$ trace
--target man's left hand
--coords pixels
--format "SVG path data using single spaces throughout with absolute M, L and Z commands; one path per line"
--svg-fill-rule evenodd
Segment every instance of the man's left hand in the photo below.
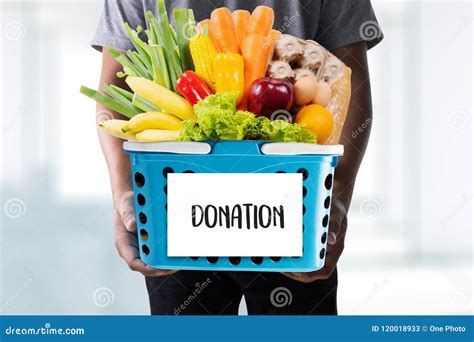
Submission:
M 300 272 L 282 273 L 292 279 L 305 283 L 309 283 L 318 280 L 324 280 L 330 278 L 344 249 L 344 242 L 347 229 L 347 211 L 344 205 L 338 199 L 334 198 L 332 203 L 330 219 L 327 249 L 325 263 L 324 267 L 318 271 L 301 273 Z

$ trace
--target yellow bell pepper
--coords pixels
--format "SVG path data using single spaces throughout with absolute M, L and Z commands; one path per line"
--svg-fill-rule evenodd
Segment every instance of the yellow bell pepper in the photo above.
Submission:
M 232 53 L 218 53 L 214 62 L 216 93 L 222 93 L 235 92 L 238 94 L 237 99 L 237 106 L 242 101 L 244 94 L 244 63 L 243 58 L 240 54 Z

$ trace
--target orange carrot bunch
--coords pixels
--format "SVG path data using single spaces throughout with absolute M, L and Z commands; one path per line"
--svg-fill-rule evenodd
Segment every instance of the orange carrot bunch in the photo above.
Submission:
M 202 31 L 207 27 L 208 36 L 215 47 L 216 52 L 241 54 L 244 61 L 244 71 L 245 87 L 244 96 L 239 108 L 246 109 L 246 99 L 249 87 L 255 80 L 265 76 L 268 63 L 270 59 L 276 41 L 281 34 L 281 32 L 272 29 L 274 22 L 274 13 L 272 8 L 265 6 L 259 6 L 251 13 L 245 10 L 237 10 L 233 12 L 224 7 L 218 8 L 213 11 L 210 19 L 203 20 L 198 26 Z

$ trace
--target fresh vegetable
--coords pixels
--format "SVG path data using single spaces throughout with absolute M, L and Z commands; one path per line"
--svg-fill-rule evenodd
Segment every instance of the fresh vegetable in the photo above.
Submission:
M 102 93 L 84 86 L 81 86 L 80 91 L 83 94 L 91 98 L 97 102 L 118 113 L 130 118 L 141 112 L 135 108 L 132 104 L 128 105 L 121 101 L 119 101 L 103 94 Z
M 212 27 L 211 24 L 210 19 L 206 19 L 202 21 L 197 25 L 197 32 L 201 34 L 206 34 L 206 31 L 216 51 L 217 52 L 221 52 L 219 46 L 213 33 Z
M 120 51 L 110 47 L 106 50 L 114 59 L 122 65 L 124 73 L 135 76 L 153 79 L 153 75 L 150 68 L 149 70 L 138 52 L 132 52 L 130 49 L 126 54 Z M 147 66 L 151 68 L 151 63 Z
M 237 36 L 235 27 L 232 15 L 229 9 L 225 7 L 221 7 L 214 10 L 211 14 L 211 22 L 212 30 L 221 51 L 224 52 L 236 53 L 240 53 L 240 49 Z
M 242 49 L 243 42 L 247 34 L 247 29 L 251 14 L 248 11 L 244 10 L 234 10 L 236 11 L 232 12 L 232 16 L 238 41 L 241 51 Z
M 174 8 L 173 11 L 173 15 L 176 25 L 176 34 L 177 42 L 179 47 L 181 64 L 183 70 L 194 70 L 194 66 L 189 47 L 189 41 L 190 37 L 194 36 L 196 32 L 195 27 L 195 22 L 194 18 L 193 11 L 185 8 Z
M 134 141 L 136 139 L 134 134 L 130 133 L 124 133 L 122 130 L 125 125 L 129 122 L 125 120 L 110 119 L 105 121 L 99 122 L 98 126 L 108 134 L 115 137 L 126 140 Z
M 304 124 L 306 128 L 310 130 L 317 135 L 319 143 L 324 144 L 326 143 L 332 132 L 334 127 L 334 121 L 332 116 L 330 112 L 325 108 L 320 105 L 312 104 L 302 108 L 297 114 L 295 120 L 296 123 Z
M 179 95 L 147 79 L 128 76 L 126 82 L 134 92 L 147 100 L 160 107 L 164 111 L 174 115 L 183 120 L 190 119 L 194 117 L 193 109 L 189 102 Z
M 198 35 L 190 39 L 190 49 L 194 63 L 195 67 L 195 71 L 197 75 L 207 83 L 211 90 L 215 91 L 215 82 L 214 61 L 217 53 L 209 37 L 204 34 L 198 34 Z
M 168 15 L 164 0 L 158 0 L 158 21 L 150 10 L 145 13 L 145 17 L 151 29 L 151 32 L 155 34 L 156 40 L 156 44 L 162 45 L 168 66 L 168 70 L 170 78 L 171 88 L 173 91 L 177 79 L 183 72 L 179 54 L 179 48 L 174 39 L 174 34 L 171 25 L 169 24 Z
M 161 109 L 156 105 L 145 99 L 137 94 L 131 94 L 133 95 L 132 100 L 132 104 L 143 112 L 154 112 L 161 111 Z
M 169 141 L 173 141 L 177 140 L 180 134 L 180 130 L 166 130 L 152 129 L 148 129 L 136 134 L 136 140 L 139 142 L 154 142 Z
M 193 105 L 194 105 L 201 100 L 212 94 L 211 90 L 209 88 L 205 82 L 200 78 L 199 78 L 197 74 L 189 70 L 185 72 L 178 78 L 176 88 L 179 93 L 183 96 Z
M 244 62 L 241 55 L 233 53 L 219 53 L 216 57 L 214 65 L 214 68 L 216 80 L 216 93 L 237 92 L 237 97 L 236 101 L 239 105 L 244 95 Z
M 252 13 L 248 25 L 247 30 L 247 34 L 260 34 L 265 36 L 269 35 L 274 23 L 274 12 L 272 8 L 265 6 L 258 6 Z
M 228 140 L 241 140 L 245 139 L 258 140 L 315 143 L 317 137 L 303 126 L 298 124 L 293 124 L 280 120 L 271 121 L 265 117 L 256 117 L 252 112 L 240 111 L 236 110 L 236 96 L 235 92 L 211 95 L 194 106 L 197 120 L 189 120 L 184 123 L 184 128 L 178 140 L 185 141 Z
M 320 104 L 321 106 L 326 107 L 329 103 L 330 102 L 332 93 L 331 88 L 328 83 L 324 82 L 318 82 L 317 85 L 316 91 L 312 100 L 312 103 L 316 104 Z
M 257 115 L 262 115 L 267 117 L 271 117 L 275 113 L 279 111 L 285 111 L 289 112 L 292 108 L 294 104 L 294 92 L 292 84 L 288 80 L 264 77 L 253 82 L 249 89 L 248 102 L 248 109 Z
M 300 78 L 294 85 L 295 99 L 296 106 L 303 106 L 308 104 L 313 101 L 318 91 L 318 82 L 315 76 L 311 75 Z
M 248 90 L 251 84 L 256 80 L 265 76 L 269 51 L 269 46 L 267 43 L 267 37 L 260 34 L 248 34 L 243 42 L 242 55 L 244 60 L 245 86 L 245 96 L 248 96 Z M 246 103 L 246 97 L 244 97 L 244 103 Z
M 267 38 L 267 41 L 269 52 L 267 63 L 267 64 L 271 62 L 272 57 L 275 44 L 276 44 L 276 42 L 282 34 L 283 33 L 277 30 L 273 29 L 272 29 L 269 34 Z
M 130 122 L 123 126 L 122 131 L 126 133 L 128 132 L 137 133 L 149 129 L 176 130 L 181 130 L 183 127 L 182 121 L 176 117 L 170 114 L 159 112 L 150 112 L 137 115 L 128 121 Z

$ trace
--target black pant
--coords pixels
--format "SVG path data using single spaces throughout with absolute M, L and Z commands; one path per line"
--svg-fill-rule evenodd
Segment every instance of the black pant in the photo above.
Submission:
M 337 270 L 328 280 L 311 282 L 307 284 L 295 281 L 279 273 L 230 272 L 181 271 L 172 275 L 163 277 L 147 277 L 146 282 L 152 315 L 236 315 L 242 295 L 244 295 L 249 315 L 337 315 Z

